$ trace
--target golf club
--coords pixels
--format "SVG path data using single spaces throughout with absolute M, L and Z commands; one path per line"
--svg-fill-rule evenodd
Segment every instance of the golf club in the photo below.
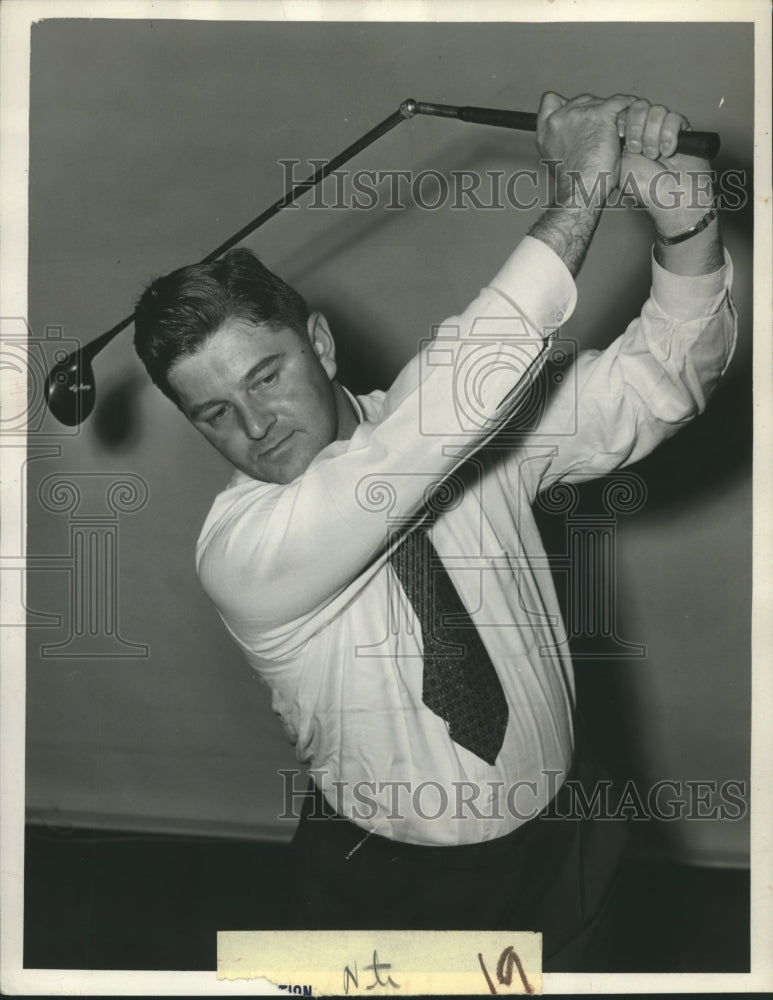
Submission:
M 249 235 L 311 188 L 401 122 L 419 115 L 453 118 L 464 122 L 502 127 L 524 131 L 536 131 L 537 115 L 533 113 L 467 106 L 463 107 L 418 101 L 409 98 L 393 113 L 317 170 L 311 177 L 294 185 L 277 201 L 205 257 L 200 263 L 210 263 Z M 45 383 L 45 397 L 49 410 L 60 423 L 69 426 L 77 426 L 91 414 L 96 400 L 95 378 L 92 363 L 95 356 L 116 336 L 133 323 L 135 314 L 131 314 L 103 334 L 76 350 L 51 368 Z M 676 152 L 712 159 L 719 151 L 720 139 L 716 132 L 680 131 Z

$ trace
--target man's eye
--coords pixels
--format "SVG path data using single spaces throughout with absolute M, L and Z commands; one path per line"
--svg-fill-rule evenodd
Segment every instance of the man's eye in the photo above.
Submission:
M 274 371 L 263 377 L 256 382 L 253 387 L 258 389 L 265 388 L 270 388 L 277 383 L 279 376 L 279 371 Z
M 227 407 L 220 407 L 209 415 L 206 420 L 211 426 L 215 426 L 223 422 L 227 412 Z

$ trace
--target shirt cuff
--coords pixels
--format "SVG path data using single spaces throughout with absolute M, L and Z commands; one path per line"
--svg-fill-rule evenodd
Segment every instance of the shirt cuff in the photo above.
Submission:
M 652 281 L 651 296 L 662 310 L 668 315 L 679 320 L 689 320 L 712 315 L 717 312 L 724 301 L 732 282 L 732 262 L 726 248 L 724 254 L 725 263 L 720 269 L 712 273 L 693 276 L 677 275 L 663 268 L 655 259 L 653 250 L 652 261 Z
M 529 325 L 542 337 L 568 319 L 575 307 L 577 298 L 576 286 L 571 274 L 561 258 L 547 245 L 534 237 L 525 236 L 489 285 L 520 313 Z

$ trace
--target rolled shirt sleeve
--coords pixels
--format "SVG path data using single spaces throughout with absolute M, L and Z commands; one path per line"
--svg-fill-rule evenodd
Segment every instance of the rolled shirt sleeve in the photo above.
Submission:
M 524 438 L 524 448 L 532 454 L 529 463 L 521 463 L 520 474 L 527 476 L 527 491 L 532 498 L 541 490 L 559 481 L 582 482 L 638 461 L 704 409 L 713 390 L 732 358 L 737 336 L 737 315 L 730 296 L 733 275 L 731 259 L 726 251 L 724 267 L 715 272 L 694 277 L 674 275 L 653 261 L 652 289 L 640 315 L 607 350 L 580 352 L 568 378 L 549 397 L 538 427 Z

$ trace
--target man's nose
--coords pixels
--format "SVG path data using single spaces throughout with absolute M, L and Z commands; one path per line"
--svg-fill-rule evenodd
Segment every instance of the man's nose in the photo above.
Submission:
M 252 404 L 243 406 L 240 414 L 242 426 L 246 435 L 252 439 L 257 440 L 263 439 L 268 433 L 276 420 L 275 416 L 253 402 Z

